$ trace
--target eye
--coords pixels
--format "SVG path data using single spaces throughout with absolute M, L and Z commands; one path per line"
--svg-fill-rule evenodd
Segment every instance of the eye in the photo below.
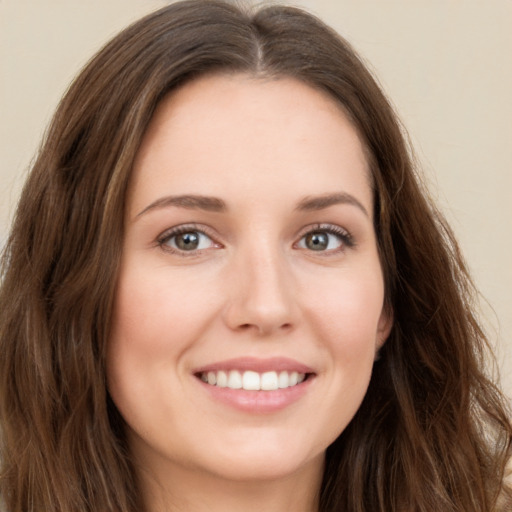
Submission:
M 336 251 L 340 250 L 344 247 L 351 247 L 354 245 L 349 233 L 339 227 L 331 226 L 333 227 L 317 228 L 306 233 L 298 242 L 297 246 L 302 249 L 306 249 L 311 251 L 322 252 Z
M 180 228 L 174 229 L 163 234 L 163 235 L 158 241 L 160 246 L 165 249 L 178 252 L 190 252 L 204 250 L 216 246 L 216 245 L 212 238 L 202 231 L 201 230 L 184 227 Z

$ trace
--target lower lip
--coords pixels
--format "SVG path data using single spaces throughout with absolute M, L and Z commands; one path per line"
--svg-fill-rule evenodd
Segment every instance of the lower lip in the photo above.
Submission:
M 229 406 L 244 412 L 257 414 L 261 414 L 277 412 L 286 408 L 296 402 L 306 394 L 314 379 L 311 374 L 306 380 L 299 384 L 287 388 L 269 391 L 249 391 L 241 389 L 234 389 L 210 385 L 198 379 L 196 380 L 212 398 Z

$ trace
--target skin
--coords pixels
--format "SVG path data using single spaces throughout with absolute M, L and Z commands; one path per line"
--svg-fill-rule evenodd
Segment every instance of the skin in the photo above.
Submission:
M 392 321 L 383 306 L 384 287 L 373 225 L 373 207 L 368 166 L 359 137 L 344 113 L 329 96 L 293 79 L 262 80 L 242 75 L 205 77 L 188 84 L 163 100 L 153 117 L 136 159 L 127 203 L 126 230 L 107 364 L 109 392 L 127 423 L 129 444 L 138 465 L 149 510 L 228 511 L 316 511 L 326 447 L 342 432 L 356 412 L 366 392 L 376 352 L 388 336 Z M 285 356 L 314 369 L 305 392 L 293 403 L 273 412 L 239 410 L 212 397 L 194 373 L 198 367 L 236 357 L 268 358 Z M 161 198 L 189 195 L 219 198 L 226 206 L 222 212 L 187 204 L 173 204 Z M 176 244 L 183 239 L 168 232 L 179 225 L 201 237 L 199 250 L 180 250 Z M 321 250 L 311 250 L 306 234 L 316 230 L 329 245 Z M 332 205 L 309 200 L 330 195 Z

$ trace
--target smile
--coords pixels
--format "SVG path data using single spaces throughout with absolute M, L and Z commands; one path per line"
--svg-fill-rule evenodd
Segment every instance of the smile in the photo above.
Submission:
M 313 368 L 298 361 L 287 357 L 258 358 L 252 357 L 241 357 L 215 362 L 193 369 L 192 374 L 208 397 L 217 403 L 221 403 L 245 413 L 254 414 L 267 414 L 279 412 L 308 395 L 315 383 L 318 372 Z
M 237 389 L 241 389 L 249 391 L 272 391 L 280 389 L 284 389 L 295 386 L 303 382 L 306 378 L 306 374 L 295 371 L 269 371 L 261 373 L 253 371 L 241 371 L 237 370 L 225 371 L 215 371 L 201 372 L 199 376 L 202 381 L 212 386 L 216 386 L 222 388 Z

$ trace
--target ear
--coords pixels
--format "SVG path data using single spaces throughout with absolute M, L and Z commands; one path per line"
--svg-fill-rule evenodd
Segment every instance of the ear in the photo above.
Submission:
M 376 344 L 376 355 L 384 344 L 389 336 L 394 322 L 394 316 L 393 311 L 391 306 L 384 304 L 378 323 L 377 329 Z

